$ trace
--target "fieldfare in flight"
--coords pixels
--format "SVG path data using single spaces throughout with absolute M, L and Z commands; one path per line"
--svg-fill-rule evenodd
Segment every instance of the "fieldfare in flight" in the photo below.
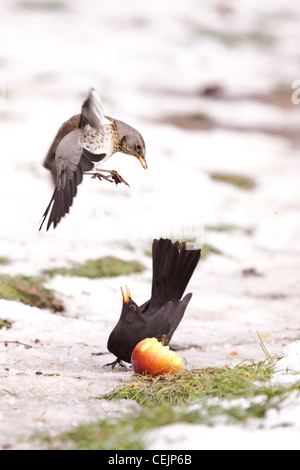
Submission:
M 51 146 L 43 165 L 50 170 L 55 184 L 55 188 L 50 202 L 43 215 L 40 231 L 50 211 L 47 226 L 47 231 L 51 225 L 55 228 L 62 218 L 68 212 L 77 193 L 77 186 L 82 182 L 83 174 L 90 174 L 101 179 L 105 179 L 111 182 L 128 184 L 115 170 L 99 170 L 94 166 L 100 162 L 104 162 L 116 152 L 120 152 L 134 156 L 139 160 L 145 170 L 147 168 L 144 139 L 138 131 L 123 122 L 104 115 L 100 99 L 94 88 L 92 88 L 82 106 L 81 114 L 73 116 L 61 126 Z

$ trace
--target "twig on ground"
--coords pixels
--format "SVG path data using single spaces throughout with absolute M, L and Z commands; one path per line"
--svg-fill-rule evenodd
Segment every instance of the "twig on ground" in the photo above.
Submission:
M 33 346 L 29 345 L 19 341 L 15 340 L 9 341 L 7 341 L 3 340 L 5 341 L 0 341 L 0 343 L 9 344 L 7 343 L 12 343 L 20 345 L 22 345 L 27 348 L 33 348 Z

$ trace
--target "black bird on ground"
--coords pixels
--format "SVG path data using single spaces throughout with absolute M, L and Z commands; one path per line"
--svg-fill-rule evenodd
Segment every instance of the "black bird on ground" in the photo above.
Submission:
M 50 170 L 55 184 L 55 189 L 49 204 L 44 212 L 40 228 L 41 229 L 50 211 L 47 227 L 47 231 L 51 225 L 55 228 L 63 216 L 68 212 L 77 193 L 77 186 L 82 182 L 83 174 L 91 174 L 90 171 L 96 171 L 93 176 L 113 182 L 128 184 L 115 170 L 103 170 L 99 173 L 98 169 L 94 168 L 97 163 L 105 161 L 117 152 L 131 155 L 137 157 L 145 170 L 147 166 L 145 157 L 146 153 L 144 139 L 138 131 L 123 122 L 104 115 L 100 99 L 95 90 L 92 87 L 82 106 L 81 114 L 73 116 L 61 126 L 51 146 L 43 165 Z
M 177 241 L 173 243 L 168 239 L 153 240 L 152 251 L 153 273 L 151 298 L 139 307 L 133 300 L 127 287 L 125 293 L 122 288 L 123 305 L 119 321 L 109 336 L 107 349 L 118 358 L 109 365 L 114 366 L 122 361 L 130 363 L 132 352 L 137 343 L 146 338 L 156 337 L 158 341 L 162 341 L 162 336 L 165 335 L 164 346 L 169 343 L 184 314 L 192 295 L 188 294 L 181 300 L 188 283 L 199 261 L 201 254 L 201 249 L 188 249 L 185 242 Z

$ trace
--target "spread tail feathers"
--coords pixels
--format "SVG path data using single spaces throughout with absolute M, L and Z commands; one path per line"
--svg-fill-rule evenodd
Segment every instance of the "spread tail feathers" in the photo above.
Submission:
M 153 264 L 153 276 L 151 302 L 155 302 L 158 308 L 171 299 L 181 299 L 191 277 L 199 261 L 201 254 L 201 249 L 186 249 L 186 243 L 177 241 L 173 243 L 168 239 L 153 240 L 152 252 Z

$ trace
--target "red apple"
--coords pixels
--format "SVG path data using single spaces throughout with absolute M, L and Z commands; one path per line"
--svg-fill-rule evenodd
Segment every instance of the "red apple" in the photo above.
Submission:
M 170 350 L 168 346 L 163 346 L 164 336 L 161 343 L 155 338 L 147 338 L 139 342 L 134 349 L 131 356 L 131 362 L 134 372 L 139 374 L 155 376 L 167 374 L 174 374 L 180 372 L 183 368 L 183 359 L 174 352 Z

